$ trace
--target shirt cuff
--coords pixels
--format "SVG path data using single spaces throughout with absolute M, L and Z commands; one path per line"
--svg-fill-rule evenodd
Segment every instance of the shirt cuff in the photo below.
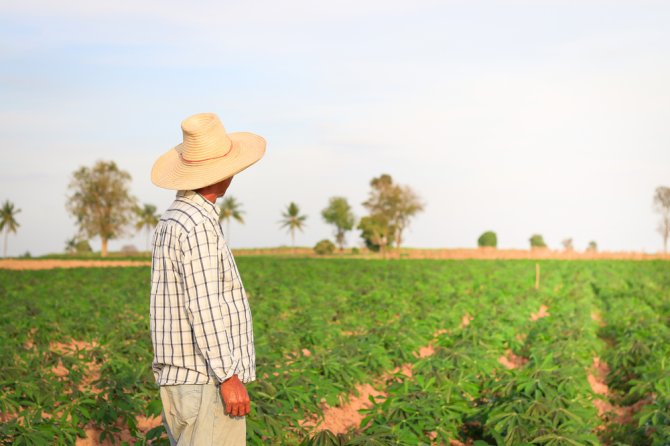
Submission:
M 239 373 L 237 371 L 240 360 L 238 359 L 229 358 L 228 361 L 217 360 L 210 363 L 210 368 L 216 380 L 221 383 L 232 377 L 234 375 Z M 226 363 L 224 367 L 224 362 Z

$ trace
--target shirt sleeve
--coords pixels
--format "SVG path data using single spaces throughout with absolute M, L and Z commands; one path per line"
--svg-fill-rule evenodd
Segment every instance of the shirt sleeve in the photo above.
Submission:
M 240 360 L 233 355 L 226 320 L 228 316 L 226 306 L 220 303 L 222 268 L 219 249 L 218 236 L 211 222 L 205 220 L 191 231 L 182 245 L 184 252 L 184 284 L 186 300 L 186 310 L 193 329 L 194 336 L 197 346 L 220 383 L 236 374 Z

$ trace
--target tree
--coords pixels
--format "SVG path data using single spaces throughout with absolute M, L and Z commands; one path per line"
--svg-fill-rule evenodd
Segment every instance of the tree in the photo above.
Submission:
M 495 232 L 491 231 L 486 231 L 479 237 L 478 242 L 478 247 L 490 247 L 497 248 L 497 236 Z
M 567 238 L 569 239 L 566 239 L 561 242 L 563 246 L 565 251 L 572 251 L 574 250 L 573 239 L 571 238 Z
M 370 211 L 370 217 L 377 216 L 375 220 L 375 226 L 386 221 L 387 227 L 383 229 L 385 244 L 381 248 L 388 246 L 393 242 L 398 247 L 402 245 L 404 231 L 409 225 L 411 219 L 418 213 L 424 210 L 424 205 L 416 193 L 408 186 L 395 185 L 392 178 L 389 174 L 384 174 L 370 181 L 371 189 L 368 200 L 362 204 Z M 363 226 L 369 226 L 369 221 Z
M 291 202 L 287 207 L 286 211 L 282 213 L 282 220 L 280 220 L 281 228 L 288 228 L 288 232 L 290 232 L 292 240 L 292 244 L 295 252 L 295 229 L 302 231 L 305 224 L 305 220 L 307 219 L 307 215 L 300 215 L 300 211 L 298 205 L 293 202 Z
M 241 203 L 236 200 L 234 196 L 229 196 L 224 199 L 220 207 L 219 221 L 226 221 L 226 237 L 230 243 L 230 226 L 231 218 L 235 220 L 244 225 L 244 221 L 243 217 L 244 211 L 241 210 Z
M 75 254 L 88 253 L 92 252 L 92 248 L 87 240 L 80 240 L 75 237 L 66 240 L 66 245 L 65 249 L 66 253 L 71 254 Z
M 547 246 L 543 239 L 542 235 L 537 234 L 533 234 L 529 240 L 531 248 L 546 248 Z
M 146 248 L 149 252 L 149 241 L 151 230 L 157 225 L 160 218 L 160 215 L 156 213 L 157 209 L 155 205 L 145 203 L 143 207 L 136 207 L 134 210 L 136 218 L 135 228 L 139 231 L 145 228 L 146 232 Z
M 391 226 L 386 218 L 383 214 L 372 214 L 372 215 L 361 218 L 357 228 L 361 231 L 361 235 L 368 249 L 375 252 L 381 252 L 385 257 L 386 253 L 386 248 L 391 245 L 392 233 L 393 235 L 395 229 Z
M 355 217 L 347 200 L 343 197 L 331 197 L 329 201 L 329 206 L 322 210 L 322 217 L 326 222 L 335 226 L 335 240 L 341 251 L 344 249 L 346 232 L 353 229 Z
M 597 244 L 595 241 L 590 241 L 586 250 L 588 252 L 597 252 L 598 249 Z
M 670 237 L 670 187 L 660 186 L 656 188 L 654 198 L 654 205 L 657 212 L 661 215 L 661 219 L 659 223 L 658 230 L 663 239 L 664 253 L 667 253 L 668 238 Z
M 68 188 L 72 192 L 65 207 L 76 220 L 80 235 L 86 238 L 101 237 L 101 256 L 106 257 L 109 240 L 118 238 L 125 234 L 128 227 L 133 220 L 137 200 L 130 195 L 128 187 L 131 180 L 130 174 L 118 168 L 115 162 L 98 161 L 92 168 L 82 167 L 74 172 Z
M 313 248 L 316 254 L 321 255 L 326 255 L 331 254 L 334 252 L 335 248 L 335 244 L 329 240 L 328 239 L 324 239 L 320 241 Z
M 69 238 L 71 239 L 66 240 L 65 251 L 66 253 L 71 254 L 72 254 L 76 252 L 76 247 L 77 241 L 76 237 Z
M 14 204 L 8 200 L 6 200 L 0 209 L 0 232 L 4 231 L 3 257 L 7 257 L 8 235 L 10 232 L 15 233 L 20 225 L 16 220 L 16 215 L 21 212 L 21 209 L 16 209 Z

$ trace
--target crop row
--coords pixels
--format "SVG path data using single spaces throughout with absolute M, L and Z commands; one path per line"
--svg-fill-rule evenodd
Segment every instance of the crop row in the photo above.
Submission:
M 600 444 L 601 440 L 657 445 L 668 439 L 668 322 L 669 318 L 667 264 L 663 262 L 542 262 L 542 281 L 539 290 L 534 289 L 535 262 L 523 261 L 383 261 L 262 258 L 240 258 L 238 262 L 250 299 L 254 319 L 258 380 L 248 386 L 254 404 L 248 422 L 248 444 L 450 444 L 453 440 L 483 444 Z M 162 426 L 146 426 L 145 422 L 160 414 L 161 406 L 151 372 L 151 347 L 148 328 L 148 268 L 102 268 L 92 269 L 12 272 L 0 271 L 0 442 L 7 444 L 74 444 L 75 437 L 93 433 L 138 444 L 166 444 Z M 364 412 L 363 422 L 342 436 L 322 433 L 304 420 L 321 421 L 326 408 L 339 405 L 362 383 L 372 384 L 380 393 Z M 617 427 L 599 414 L 594 400 L 605 399 L 617 408 L 644 400 L 630 421 Z M 596 356 L 611 365 L 607 383 L 616 395 L 597 395 L 587 379 Z M 415 353 L 428 346 L 432 354 L 420 356 Z M 604 326 L 592 317 L 594 313 L 601 314 Z M 396 372 L 409 368 L 412 375 Z

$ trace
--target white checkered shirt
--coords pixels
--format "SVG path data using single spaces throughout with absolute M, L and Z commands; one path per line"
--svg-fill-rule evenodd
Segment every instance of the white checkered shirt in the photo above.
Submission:
M 255 380 L 255 356 L 251 314 L 246 294 L 233 257 L 224 239 L 219 222 L 219 210 L 215 205 L 194 191 L 179 191 L 173 204 L 161 217 L 154 233 L 150 309 L 150 324 L 154 355 L 152 367 L 158 385 L 191 384 L 206 384 L 213 380 L 221 382 L 235 374 L 244 383 Z

